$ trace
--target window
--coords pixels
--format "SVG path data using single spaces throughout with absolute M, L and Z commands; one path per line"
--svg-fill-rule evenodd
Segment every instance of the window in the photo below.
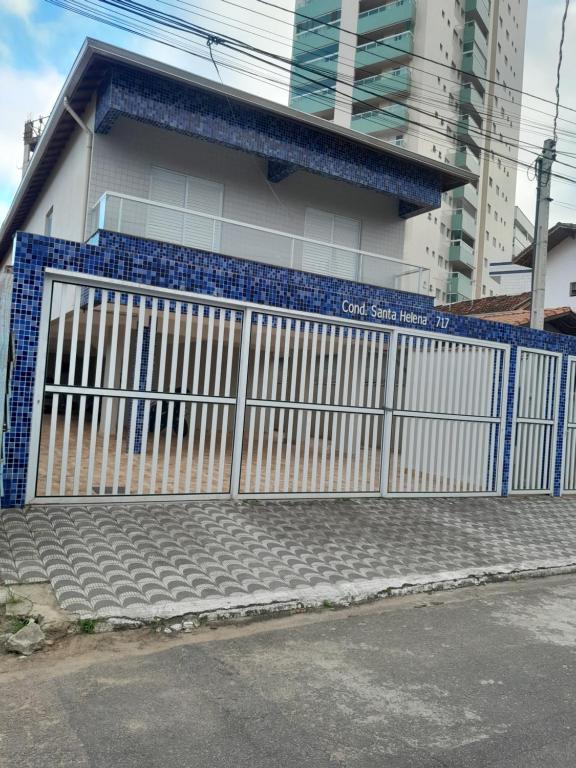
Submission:
M 576 296 L 576 282 L 571 282 L 570 285 L 570 296 L 572 297 Z
M 146 227 L 146 236 L 151 239 L 172 242 L 177 232 L 182 245 L 217 251 L 220 247 L 221 223 L 209 218 L 194 216 L 193 211 L 215 217 L 222 217 L 224 186 L 219 183 L 157 167 L 153 167 L 151 171 L 149 199 L 171 207 L 165 208 L 149 206 Z M 189 209 L 191 214 L 183 215 L 182 209 Z
M 48 211 L 45 216 L 44 230 L 44 234 L 49 237 L 52 235 L 53 211 L 53 205 Z
M 313 208 L 306 208 L 304 235 L 314 240 L 356 250 L 360 248 L 361 228 L 360 220 L 349 218 Z M 355 254 L 348 251 L 316 243 L 304 242 L 302 256 L 302 270 L 353 280 L 358 279 L 358 259 Z

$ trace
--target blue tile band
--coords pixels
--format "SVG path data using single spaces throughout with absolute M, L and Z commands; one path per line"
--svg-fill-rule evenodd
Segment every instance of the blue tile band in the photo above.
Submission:
M 371 308 L 382 310 L 374 322 L 507 344 L 512 347 L 508 389 L 506 393 L 508 413 L 505 433 L 504 490 L 508 483 L 517 346 L 563 353 L 562 382 L 566 380 L 566 355 L 576 355 L 576 338 L 459 316 L 436 312 L 431 298 L 353 282 L 328 276 L 312 274 L 173 245 L 101 231 L 90 245 L 25 233 L 16 235 L 11 324 L 11 331 L 15 353 L 10 396 L 10 429 L 4 434 L 5 449 L 3 506 L 19 506 L 24 503 L 28 460 L 44 271 L 48 267 L 105 278 L 256 303 L 281 308 L 352 319 L 371 320 Z M 560 427 L 558 434 L 554 484 L 555 494 L 560 492 L 562 431 Z M 560 426 L 563 422 L 564 405 L 560 403 Z M 345 311 L 351 306 L 359 311 L 355 314 Z

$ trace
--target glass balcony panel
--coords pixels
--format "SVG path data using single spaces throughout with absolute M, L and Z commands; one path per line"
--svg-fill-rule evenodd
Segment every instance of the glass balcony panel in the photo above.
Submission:
M 364 133 L 375 134 L 392 130 L 404 130 L 407 128 L 408 110 L 405 105 L 385 105 L 379 110 L 372 110 L 352 116 L 351 129 Z
M 373 98 L 372 94 L 376 94 L 380 96 L 385 96 L 389 94 L 402 93 L 410 90 L 411 78 L 411 73 L 409 67 L 403 67 L 382 74 L 364 78 L 356 82 L 354 87 L 353 96 L 354 100 L 359 100 L 366 101 Z
M 313 93 L 298 95 L 292 95 L 290 99 L 290 107 L 310 114 L 314 114 L 335 108 L 335 91 L 332 89 L 324 89 Z
M 361 35 L 367 34 L 387 27 L 398 26 L 402 24 L 411 25 L 414 21 L 416 9 L 415 0 L 397 0 L 364 12 L 359 15 L 358 24 L 358 34 Z
M 463 241 L 461 240 L 452 240 L 449 250 L 449 262 L 456 267 L 464 267 L 472 270 L 475 266 L 475 257 L 473 248 Z
M 184 246 L 200 250 L 302 271 L 315 272 L 367 284 L 418 293 L 427 293 L 425 287 L 429 280 L 429 269 L 398 259 L 266 228 L 135 197 L 106 192 L 91 211 L 91 236 L 101 229 Z
M 397 35 L 390 36 L 362 45 L 357 48 L 355 60 L 355 65 L 357 69 L 373 66 L 383 61 L 398 59 L 402 58 L 413 52 L 413 32 L 405 32 Z
M 451 226 L 452 231 L 466 234 L 470 238 L 475 239 L 476 233 L 476 222 L 474 217 L 467 211 L 463 209 L 458 209 L 453 212 Z
M 449 303 L 454 303 L 472 298 L 472 280 L 459 272 L 454 272 L 449 276 L 448 283 L 447 298 Z

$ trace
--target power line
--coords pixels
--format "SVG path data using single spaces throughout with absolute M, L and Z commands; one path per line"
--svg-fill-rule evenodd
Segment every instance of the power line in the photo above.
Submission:
M 474 77 L 480 81 L 500 87 L 543 102 L 555 105 L 554 101 L 542 97 L 485 77 L 475 75 Z M 435 59 L 418 54 L 411 53 L 412 56 L 440 66 L 465 75 L 470 75 L 466 71 Z M 358 38 L 358 40 L 363 39 L 367 42 L 375 42 L 370 37 L 342 27 L 340 25 L 329 22 L 320 22 L 325 26 L 341 30 L 349 34 Z M 292 14 L 292 11 L 267 0 L 256 0 L 261 4 L 281 10 L 286 13 Z M 317 21 L 316 17 L 309 16 L 298 10 L 293 13 L 308 20 Z M 406 53 L 403 49 L 388 43 L 383 43 L 392 50 L 396 50 L 404 54 Z M 559 105 L 564 109 L 576 113 L 576 108 Z
M 557 69 L 556 86 L 555 90 L 556 96 L 555 111 L 553 127 L 553 137 L 555 146 L 557 142 L 557 125 L 560 106 L 560 83 L 564 41 L 565 39 L 566 23 L 570 0 L 565 0 L 565 6 L 561 24 L 561 35 L 559 48 Z
M 219 44 L 256 61 L 282 70 L 282 66 L 277 63 L 278 61 L 310 71 L 318 75 L 318 71 L 302 65 L 284 57 L 264 51 L 229 36 L 216 35 L 213 31 L 189 23 L 165 13 L 155 11 L 132 0 L 99 0 L 104 4 L 115 7 L 126 8 L 132 13 L 147 20 L 152 16 L 160 23 L 174 30 L 188 31 L 206 40 L 210 37 L 217 38 Z M 47 0 L 52 3 L 97 20 L 105 19 L 108 24 L 110 20 L 103 13 L 98 14 L 80 5 L 80 0 Z M 446 133 L 430 127 L 416 121 L 407 119 L 409 123 L 446 138 Z M 179 46 L 162 38 L 143 33 L 141 29 L 137 33 L 156 41 L 165 42 L 173 47 L 183 49 Z M 488 155 L 501 158 L 505 161 L 511 161 L 505 156 L 490 149 Z M 511 162 L 519 166 L 530 167 L 525 163 L 517 160 Z M 381 99 L 381 94 L 362 89 L 362 90 Z M 556 177 L 572 182 L 576 180 L 554 174 Z M 301 75 L 305 80 L 314 83 L 314 79 L 305 75 Z M 274 60 L 273 62 L 269 61 L 257 54 L 262 54 Z M 387 110 L 378 109 L 382 114 L 390 116 Z M 432 116 L 423 110 L 416 110 L 427 116 Z M 488 152 L 481 147 L 477 147 L 478 152 Z M 367 102 L 357 101 L 362 105 L 370 106 Z M 134 31 L 128 27 L 122 25 L 122 29 Z M 483 136 L 482 131 L 477 131 L 478 135 Z M 113 22 L 114 26 L 119 26 L 118 22 Z M 397 100 L 386 99 L 393 103 Z M 175 32 L 170 32 L 173 37 Z M 334 88 L 335 93 L 340 93 Z

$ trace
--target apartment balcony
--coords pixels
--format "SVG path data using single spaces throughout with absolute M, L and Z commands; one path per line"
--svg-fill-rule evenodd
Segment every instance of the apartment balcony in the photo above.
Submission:
M 454 203 L 457 208 L 467 207 L 476 210 L 478 205 L 478 193 L 475 187 L 471 184 L 466 184 L 465 186 L 459 187 L 452 191 L 452 195 Z
M 353 99 L 363 101 L 370 101 L 377 97 L 384 97 L 388 95 L 396 95 L 408 92 L 411 84 L 411 70 L 407 67 L 402 67 L 382 74 L 372 76 L 356 81 L 353 92 Z
M 460 103 L 462 111 L 471 111 L 477 115 L 480 119 L 482 118 L 483 104 L 483 99 L 475 88 L 469 83 L 462 86 L 460 90 Z
M 456 136 L 458 140 L 467 143 L 475 143 L 477 146 L 481 137 L 481 133 L 474 121 L 469 115 L 463 115 L 459 117 L 456 127 Z
M 488 42 L 485 34 L 476 22 L 472 20 L 465 23 L 463 30 L 463 46 L 465 50 L 472 49 L 475 44 L 486 59 L 488 56 Z
M 395 0 L 379 7 L 365 11 L 359 15 L 357 31 L 359 36 L 368 34 L 391 27 L 411 26 L 414 22 L 416 11 L 416 4 L 415 0 Z
M 197 211 L 107 191 L 92 209 L 90 224 L 94 236 L 100 229 L 156 241 L 172 243 L 190 248 L 301 271 L 328 275 L 357 282 L 416 293 L 427 293 L 425 286 L 429 281 L 429 270 L 402 260 L 304 237 L 290 233 L 257 226 L 240 221 L 204 214 Z
M 451 229 L 455 237 L 463 234 L 472 239 L 476 239 L 476 221 L 474 216 L 461 207 L 453 212 L 451 220 Z
M 478 47 L 479 46 L 474 45 L 471 50 L 463 50 L 462 61 L 462 70 L 468 74 L 476 78 L 483 78 L 486 76 L 487 66 L 487 60 Z
M 372 110 L 354 115 L 352 116 L 351 127 L 352 129 L 362 133 L 373 134 L 380 134 L 384 132 L 395 130 L 405 130 L 408 126 L 408 108 L 402 104 L 384 104 L 380 110 Z
M 452 272 L 448 278 L 447 293 L 447 302 L 451 304 L 466 300 L 472 298 L 472 280 L 461 273 L 457 272 Z
M 314 92 L 300 95 L 291 95 L 290 100 L 290 107 L 311 114 L 317 114 L 334 109 L 335 103 L 335 93 L 334 89 L 323 89 Z
M 337 10 L 340 10 L 342 5 L 342 0 L 306 0 L 305 2 L 297 6 L 295 13 L 297 18 L 299 12 L 300 13 L 306 16 L 315 17 L 319 17 Z
M 457 269 L 473 270 L 475 266 L 475 256 L 473 248 L 462 240 L 460 239 L 456 239 L 451 241 L 448 258 L 451 266 Z
M 480 172 L 480 162 L 469 148 L 463 147 L 455 152 L 453 158 L 453 163 L 456 167 L 464 169 L 478 175 Z
M 410 55 L 413 51 L 413 33 L 409 31 L 390 36 L 359 46 L 356 51 L 355 64 L 356 69 L 363 69 L 380 65 L 382 62 L 402 59 Z
M 474 20 L 478 22 L 486 35 L 488 34 L 490 19 L 490 0 L 465 0 L 465 4 L 464 8 L 467 20 Z
M 328 56 L 337 52 L 340 32 L 339 28 L 324 25 L 316 29 L 302 32 L 295 35 L 293 49 L 293 58 L 299 63 L 306 63 L 311 60 L 323 56 Z
M 295 69 L 292 70 L 290 84 L 292 90 L 296 91 L 309 89 L 313 83 L 317 83 L 318 90 L 324 86 L 335 85 L 335 81 L 337 69 L 337 53 L 328 57 L 305 63 L 306 68 L 301 72 Z

